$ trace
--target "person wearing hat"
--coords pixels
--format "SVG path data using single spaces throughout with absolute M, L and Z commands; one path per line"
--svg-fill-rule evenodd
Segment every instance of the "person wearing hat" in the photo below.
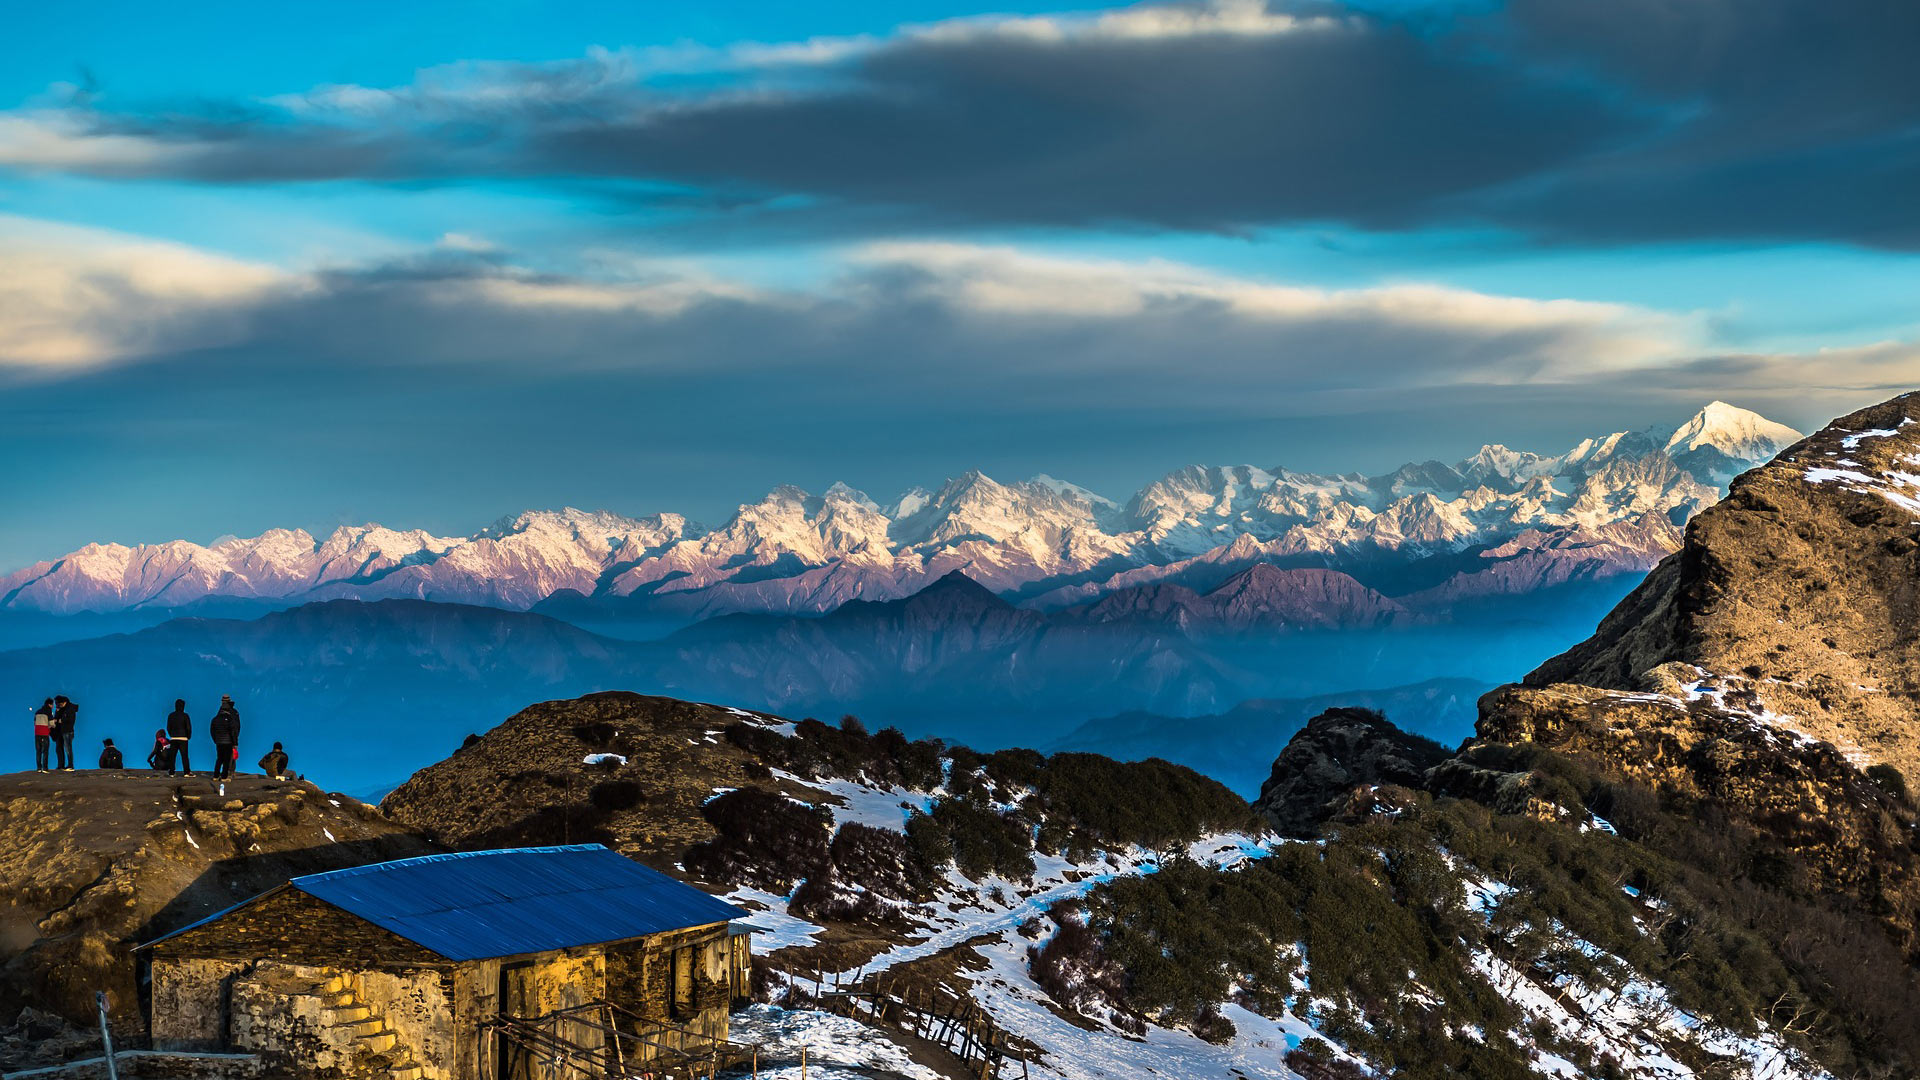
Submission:
M 237 753 L 237 745 L 240 732 L 240 719 L 230 695 L 223 695 L 220 706 L 209 725 L 209 732 L 215 745 L 215 779 L 224 779 L 231 776 Z

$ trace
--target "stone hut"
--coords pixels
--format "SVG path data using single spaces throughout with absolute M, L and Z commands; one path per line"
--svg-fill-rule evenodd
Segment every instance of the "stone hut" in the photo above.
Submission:
M 598 845 L 498 850 L 426 856 L 301 877 L 185 928 L 137 947 L 149 959 L 151 1034 L 156 1050 L 252 1052 L 269 1066 L 304 1076 L 392 1075 L 400 1080 L 517 1080 L 534 1075 L 535 1050 L 503 1028 L 536 1029 L 589 1052 L 618 1050 L 624 1060 L 718 1048 L 727 1039 L 729 1006 L 746 995 L 747 935 L 729 931 L 741 909 Z

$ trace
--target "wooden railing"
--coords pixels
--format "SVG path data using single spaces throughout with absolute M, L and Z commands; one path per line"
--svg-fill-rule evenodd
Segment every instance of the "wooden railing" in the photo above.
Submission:
M 936 984 L 883 972 L 854 982 L 833 984 L 830 988 L 817 979 L 815 998 L 817 1007 L 872 1024 L 890 1026 L 942 1046 L 960 1059 L 968 1074 L 984 1080 L 1028 1080 L 1029 1044 L 1005 1032 L 973 998 L 952 993 Z
M 760 1045 L 732 1041 L 642 1016 L 613 1003 L 604 1001 L 555 1011 L 536 1018 L 497 1016 L 482 1026 L 485 1030 L 533 1057 L 535 1080 L 572 1080 L 575 1076 L 600 1080 L 697 1080 L 740 1065 L 752 1065 L 755 1076 L 764 1054 Z M 598 1046 L 581 1040 L 588 1031 L 601 1038 Z

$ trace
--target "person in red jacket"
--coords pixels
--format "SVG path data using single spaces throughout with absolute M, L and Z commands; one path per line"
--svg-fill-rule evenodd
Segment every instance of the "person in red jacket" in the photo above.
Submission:
M 147 758 L 148 767 L 155 771 L 170 771 L 170 743 L 165 728 L 156 729 L 153 745 Z
M 34 729 L 36 772 L 49 772 L 49 752 L 55 706 L 52 698 L 48 698 L 34 714 Z

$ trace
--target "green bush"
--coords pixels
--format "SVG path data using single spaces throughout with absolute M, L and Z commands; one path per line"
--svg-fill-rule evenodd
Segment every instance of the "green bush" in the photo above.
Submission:
M 748 883 L 784 893 L 797 882 L 827 869 L 831 816 L 817 807 L 804 805 L 776 793 L 747 786 L 718 796 L 706 802 L 701 813 L 718 833 L 712 840 L 692 845 L 682 862 L 688 871 L 708 881 L 725 884 Z

